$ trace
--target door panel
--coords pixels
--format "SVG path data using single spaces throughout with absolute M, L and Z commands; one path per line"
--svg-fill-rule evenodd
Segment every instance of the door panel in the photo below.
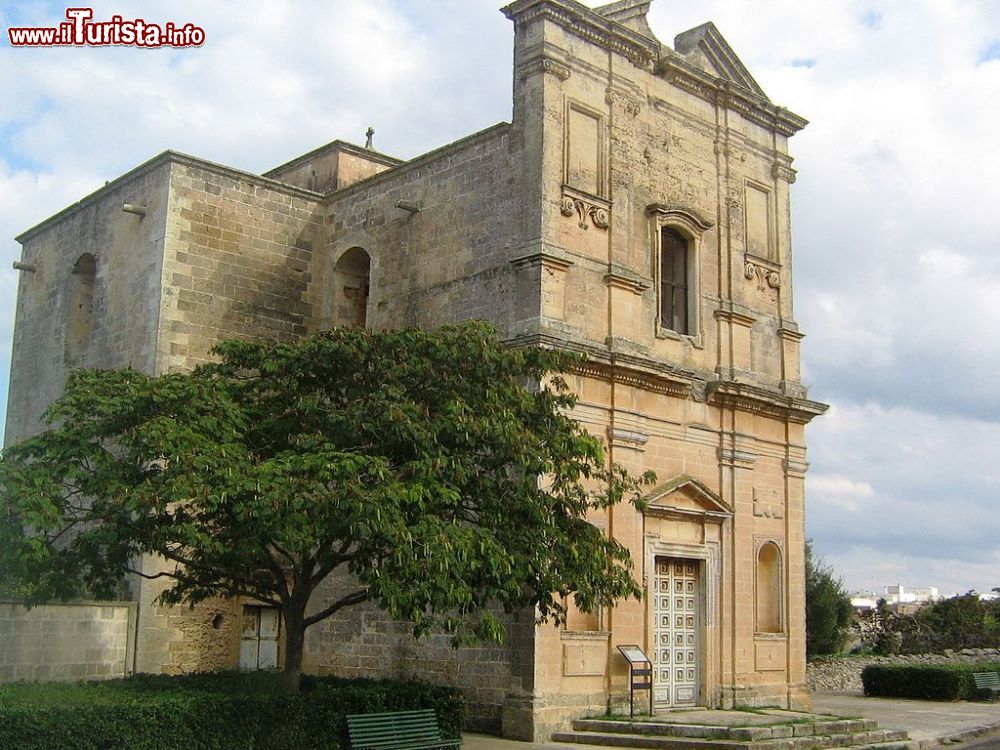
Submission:
M 655 565 L 654 590 L 654 705 L 660 707 L 696 705 L 699 691 L 698 681 L 699 611 L 699 565 L 697 561 L 666 558 L 657 558 Z

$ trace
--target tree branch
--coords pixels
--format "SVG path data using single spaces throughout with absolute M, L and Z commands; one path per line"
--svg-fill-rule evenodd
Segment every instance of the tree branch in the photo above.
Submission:
M 236 587 L 227 590 L 225 593 L 231 596 L 236 595 L 244 596 L 280 609 L 284 605 L 282 600 L 269 597 L 245 587 Z M 169 572 L 161 572 L 154 574 L 147 574 L 138 569 L 129 567 L 126 572 L 137 575 L 146 580 L 154 580 L 162 578 L 168 578 L 180 581 L 191 582 L 209 589 L 209 586 L 204 586 L 201 581 L 191 579 L 190 577 Z
M 304 626 L 307 627 L 329 617 L 340 609 L 349 606 L 361 603 L 369 599 L 369 593 L 367 588 L 365 589 L 357 590 L 343 597 L 324 609 L 312 615 L 304 620 Z

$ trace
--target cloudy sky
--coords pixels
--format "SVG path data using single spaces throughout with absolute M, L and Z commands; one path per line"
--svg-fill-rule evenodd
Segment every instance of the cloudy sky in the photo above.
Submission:
M 791 141 L 800 177 L 793 188 L 796 316 L 806 334 L 804 376 L 813 397 L 833 405 L 809 430 L 808 529 L 818 551 L 853 588 L 880 590 L 884 584 L 935 585 L 946 593 L 1000 586 L 1000 221 L 1000 3 L 991 1 L 654 0 L 649 22 L 662 40 L 712 19 L 772 99 L 813 123 Z M 95 16 L 195 23 L 207 32 L 202 48 L 170 51 L 127 48 L 12 49 L 6 39 L 7 26 L 52 25 L 64 18 L 65 4 L 5 1 L 0 9 L 4 38 L 0 43 L 0 414 L 4 410 L 16 284 L 11 262 L 20 256 L 14 236 L 167 147 L 258 173 L 337 137 L 363 143 L 365 128 L 374 125 L 378 150 L 409 158 L 510 117 L 511 27 L 494 0 L 382 0 L 193 2 L 116 0 L 94 7 Z

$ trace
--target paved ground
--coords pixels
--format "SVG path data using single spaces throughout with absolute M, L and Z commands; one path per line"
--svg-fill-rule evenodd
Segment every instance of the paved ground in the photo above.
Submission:
M 865 697 L 858 693 L 813 693 L 814 711 L 845 716 L 855 716 L 876 720 L 881 728 L 906 730 L 912 740 L 918 741 L 923 747 L 948 741 L 964 740 L 991 731 L 1000 731 L 1000 703 L 976 702 L 947 702 Z
M 962 702 L 941 702 L 880 698 L 867 698 L 858 693 L 813 693 L 814 714 L 830 714 L 842 717 L 875 719 L 881 728 L 906 730 L 916 747 L 927 748 L 942 744 L 971 740 L 984 735 L 990 735 L 990 741 L 1000 735 L 1000 703 Z M 595 746 L 552 743 L 528 743 L 502 739 L 486 735 L 466 734 L 464 750 L 595 750 Z M 755 718 L 754 714 L 741 712 L 698 710 L 671 713 L 668 720 L 711 724 L 730 724 L 771 723 L 790 712 L 773 712 L 774 716 Z M 976 747 L 988 750 L 983 743 L 975 742 Z M 791 716 L 802 717 L 792 711 Z

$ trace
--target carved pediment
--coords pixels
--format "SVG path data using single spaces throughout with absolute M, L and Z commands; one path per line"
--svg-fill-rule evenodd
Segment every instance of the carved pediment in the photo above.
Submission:
M 701 482 L 683 473 L 672 480 L 653 489 L 646 497 L 646 513 L 651 514 L 695 515 L 718 519 L 727 518 L 733 516 L 733 509 L 717 494 Z
M 708 22 L 682 33 L 675 38 L 675 51 L 691 63 L 711 74 L 735 84 L 765 99 L 766 95 L 712 22 Z

